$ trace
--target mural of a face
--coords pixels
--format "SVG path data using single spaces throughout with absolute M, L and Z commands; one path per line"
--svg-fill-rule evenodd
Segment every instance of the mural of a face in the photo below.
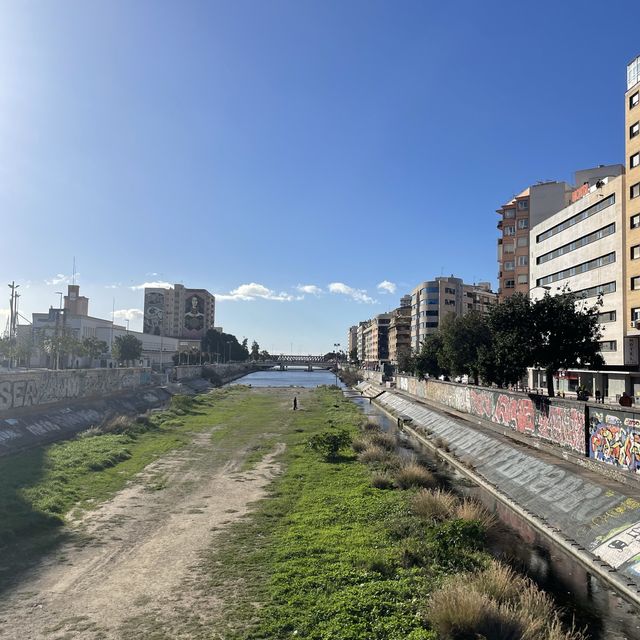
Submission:
M 143 323 L 144 323 L 144 332 L 160 335 L 162 326 L 164 311 L 164 294 L 159 292 L 147 292 L 145 296 L 145 311 Z
M 194 334 L 201 333 L 204 328 L 204 301 L 200 296 L 192 295 L 187 300 L 185 303 L 185 313 L 184 322 L 185 330 Z

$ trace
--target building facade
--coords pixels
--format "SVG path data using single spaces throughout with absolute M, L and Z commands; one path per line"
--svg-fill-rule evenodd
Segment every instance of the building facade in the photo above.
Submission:
M 389 343 L 388 338 L 391 316 L 390 312 L 377 315 L 371 319 L 363 329 L 364 347 L 364 364 L 365 368 L 374 369 L 378 369 L 389 362 Z
M 397 366 L 399 361 L 411 355 L 411 306 L 400 306 L 392 312 L 388 330 L 389 361 L 392 365 Z
M 496 303 L 497 295 L 491 291 L 490 283 L 470 284 L 465 284 L 461 278 L 451 277 L 438 277 L 431 281 L 425 281 L 413 289 L 411 296 L 410 346 L 416 352 L 420 350 L 422 341 L 437 330 L 443 318 L 448 315 L 460 316 L 474 310 L 486 313 L 492 304 Z
M 358 326 L 354 325 L 349 328 L 347 338 L 347 356 L 350 360 L 353 352 L 355 353 L 357 358 L 357 338 Z
M 517 292 L 527 294 L 530 287 L 529 280 L 529 235 L 530 228 L 566 206 L 569 202 L 571 186 L 564 182 L 548 182 L 534 185 L 527 188 L 497 210 L 500 217 L 497 227 L 500 232 L 497 243 L 498 275 L 498 296 L 503 300 Z
M 214 328 L 215 322 L 215 297 L 204 289 L 190 289 L 176 283 L 173 288 L 145 288 L 143 333 L 186 339 L 197 340 L 203 338 L 208 330 Z
M 532 228 L 530 241 L 531 285 L 531 299 L 539 299 L 548 291 L 552 295 L 560 294 L 565 286 L 585 299 L 581 304 L 592 305 L 601 294 L 603 305 L 599 317 L 602 329 L 601 350 L 607 366 L 618 367 L 637 365 L 637 346 L 626 340 L 624 305 L 625 277 L 625 236 L 624 213 L 625 178 L 623 165 L 611 165 L 576 172 L 576 184 L 580 185 L 573 191 L 571 204 Z

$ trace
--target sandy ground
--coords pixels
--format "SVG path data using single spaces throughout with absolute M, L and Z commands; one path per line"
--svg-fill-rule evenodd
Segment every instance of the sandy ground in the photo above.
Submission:
M 224 529 L 247 512 L 249 504 L 264 495 L 266 486 L 279 469 L 273 458 L 284 448 L 280 444 L 252 470 L 240 473 L 238 459 L 216 464 L 212 462 L 210 432 L 200 433 L 188 447 L 163 457 L 149 466 L 115 497 L 71 525 L 84 541 L 65 545 L 24 578 L 18 586 L 3 597 L 0 603 L 0 638 L 23 640 L 42 638 L 84 640 L 135 638 L 195 638 L 207 629 L 210 636 L 221 601 L 197 587 L 201 578 L 198 566 L 200 555 L 212 546 Z

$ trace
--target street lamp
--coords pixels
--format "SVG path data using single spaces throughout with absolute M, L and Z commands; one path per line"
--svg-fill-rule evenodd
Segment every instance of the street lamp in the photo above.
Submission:
M 226 343 L 228 346 L 228 355 L 227 364 L 230 360 L 230 356 L 231 348 L 232 341 L 226 341 Z

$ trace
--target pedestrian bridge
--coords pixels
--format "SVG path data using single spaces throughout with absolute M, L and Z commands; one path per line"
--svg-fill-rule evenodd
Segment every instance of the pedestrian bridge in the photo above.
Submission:
M 271 355 L 271 359 L 260 363 L 266 366 L 279 367 L 285 369 L 290 366 L 296 366 L 305 367 L 310 370 L 315 369 L 331 369 L 335 367 L 335 360 L 326 361 L 323 355 L 288 355 L 280 354 L 279 356 Z

